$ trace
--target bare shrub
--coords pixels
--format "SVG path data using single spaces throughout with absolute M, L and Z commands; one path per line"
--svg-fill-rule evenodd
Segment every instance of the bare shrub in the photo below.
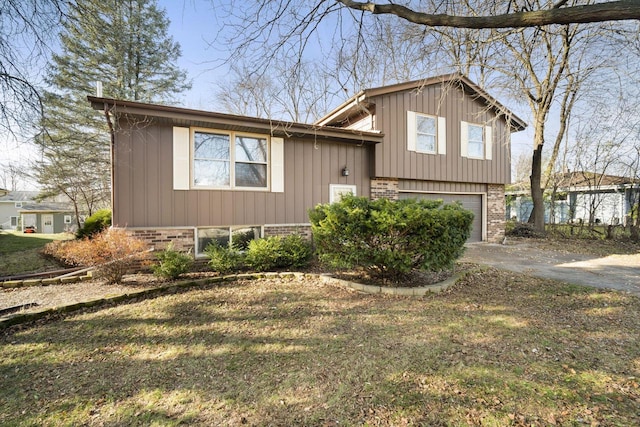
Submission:
M 55 258 L 68 265 L 77 266 L 95 267 L 98 273 L 110 283 L 119 283 L 127 272 L 140 263 L 144 257 L 144 253 L 147 248 L 145 243 L 128 235 L 124 229 L 108 229 L 95 235 L 90 239 L 77 240 L 48 244 L 45 248 L 44 253 Z

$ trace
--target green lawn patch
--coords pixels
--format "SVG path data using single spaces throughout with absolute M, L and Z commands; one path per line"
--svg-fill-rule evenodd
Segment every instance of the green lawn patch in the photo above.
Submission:
M 182 293 L 86 313 L 16 331 L 0 338 L 0 425 L 419 425 L 640 425 L 640 299 L 622 293 L 586 289 L 489 269 L 469 274 L 449 291 L 419 299 L 357 293 L 309 278 L 279 278 L 226 282 Z
M 43 271 L 60 267 L 58 264 L 41 256 L 40 251 L 46 244 L 55 240 L 63 240 L 73 238 L 72 235 L 62 233 L 58 234 L 28 234 L 17 232 L 0 231 L 0 276 L 4 276 Z

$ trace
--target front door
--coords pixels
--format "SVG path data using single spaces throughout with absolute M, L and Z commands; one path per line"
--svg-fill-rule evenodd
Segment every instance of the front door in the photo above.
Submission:
M 42 232 L 45 234 L 52 234 L 54 233 L 53 220 L 53 215 L 49 214 L 43 214 L 42 217 L 42 224 L 43 228 Z

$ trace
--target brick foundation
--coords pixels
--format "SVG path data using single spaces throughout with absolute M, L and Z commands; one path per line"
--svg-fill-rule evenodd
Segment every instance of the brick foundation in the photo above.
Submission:
M 487 241 L 497 243 L 502 242 L 505 235 L 505 196 L 504 185 L 487 184 Z
M 175 250 L 194 253 L 195 248 L 194 229 L 190 228 L 185 229 L 131 229 L 127 231 L 131 236 L 143 241 L 150 247 L 153 247 L 156 251 L 165 250 L 171 242 Z
M 279 236 L 285 236 L 293 234 L 298 234 L 310 239 L 312 238 L 312 233 L 310 224 L 292 224 L 288 225 L 264 225 L 264 237 Z
M 375 178 L 371 180 L 370 187 L 370 196 L 371 200 L 375 200 L 383 198 L 394 200 L 399 200 L 399 183 L 398 179 L 388 178 Z

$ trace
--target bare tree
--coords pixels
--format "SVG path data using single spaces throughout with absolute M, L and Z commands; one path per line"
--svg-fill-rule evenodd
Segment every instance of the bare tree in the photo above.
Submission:
M 41 110 L 41 100 L 38 88 L 40 77 L 37 72 L 42 68 L 51 51 L 52 37 L 56 37 L 59 24 L 65 17 L 67 1 L 63 0 L 4 0 L 0 4 L 0 130 L 14 134 L 16 128 L 32 120 Z
M 322 116 L 327 110 L 336 96 L 330 93 L 333 80 L 327 73 L 319 72 L 308 63 L 298 62 L 288 62 L 285 57 L 271 65 L 269 70 L 258 75 L 255 71 L 245 66 L 233 66 L 231 70 L 232 76 L 230 81 L 219 82 L 216 97 L 225 110 L 235 114 L 250 115 L 258 117 L 274 118 L 296 122 L 310 122 Z
M 629 24 L 576 25 L 591 22 L 614 21 L 640 18 L 640 3 L 629 1 L 600 3 L 593 1 L 560 1 L 552 5 L 542 1 L 426 1 L 420 3 L 420 11 L 396 4 L 379 4 L 344 0 L 304 1 L 292 6 L 289 2 L 258 0 L 250 3 L 237 18 L 235 55 L 243 55 L 247 52 L 260 52 L 260 57 L 252 56 L 250 62 L 262 69 L 274 58 L 273 51 L 302 52 L 311 36 L 332 23 L 331 43 L 338 48 L 326 52 L 337 55 L 340 72 L 336 73 L 339 84 L 353 91 L 361 89 L 364 82 L 371 81 L 388 83 L 389 75 L 396 77 L 411 75 L 413 70 L 420 70 L 419 78 L 432 70 L 445 68 L 467 74 L 488 89 L 496 88 L 528 107 L 531 113 L 534 141 L 530 181 L 535 208 L 533 220 L 537 229 L 544 230 L 544 203 L 543 150 L 549 135 L 553 141 L 550 168 L 554 165 L 573 109 L 578 101 L 580 90 L 593 72 L 609 61 L 613 45 L 622 39 L 611 34 L 635 33 Z M 387 58 L 416 66 L 398 73 L 398 67 L 388 67 Z M 390 23 L 394 18 L 396 23 L 402 20 L 410 23 L 404 27 Z M 557 132 L 550 136 L 550 122 L 557 126 Z M 598 54 L 587 54 L 594 47 Z
M 534 27 L 555 24 L 587 23 L 636 19 L 640 19 L 640 3 L 632 0 L 617 1 L 588 4 L 581 2 L 565 0 L 560 0 L 555 3 L 549 2 L 540 3 L 534 2 L 528 2 L 521 8 L 514 2 L 503 3 L 497 2 L 486 2 L 492 4 L 492 10 L 484 16 L 461 16 L 454 13 L 438 13 L 437 5 L 441 2 L 434 3 L 429 12 L 422 12 L 396 3 L 378 4 L 371 2 L 361 2 L 350 0 L 336 0 L 351 9 L 376 14 L 391 14 L 413 23 L 433 27 L 443 26 L 448 27 L 483 29 L 488 28 L 513 28 Z
M 19 165 L 13 162 L 9 162 L 5 164 L 0 164 L 0 188 L 12 191 L 16 191 L 20 189 L 20 184 L 24 177 L 23 172 Z
M 593 228 L 597 221 L 613 224 L 624 219 L 613 214 L 603 217 L 603 210 L 610 201 L 610 195 L 606 194 L 601 187 L 605 184 L 612 185 L 608 180 L 608 175 L 633 175 L 637 159 L 635 158 L 637 141 L 640 134 L 640 122 L 634 118 L 637 109 L 624 98 L 618 102 L 607 105 L 607 100 L 594 100 L 592 104 L 594 108 L 591 114 L 585 116 L 577 128 L 575 135 L 576 142 L 571 146 L 571 154 L 569 162 L 573 170 L 573 180 L 570 184 L 586 188 L 589 192 L 581 199 L 581 210 L 586 211 L 588 227 Z

